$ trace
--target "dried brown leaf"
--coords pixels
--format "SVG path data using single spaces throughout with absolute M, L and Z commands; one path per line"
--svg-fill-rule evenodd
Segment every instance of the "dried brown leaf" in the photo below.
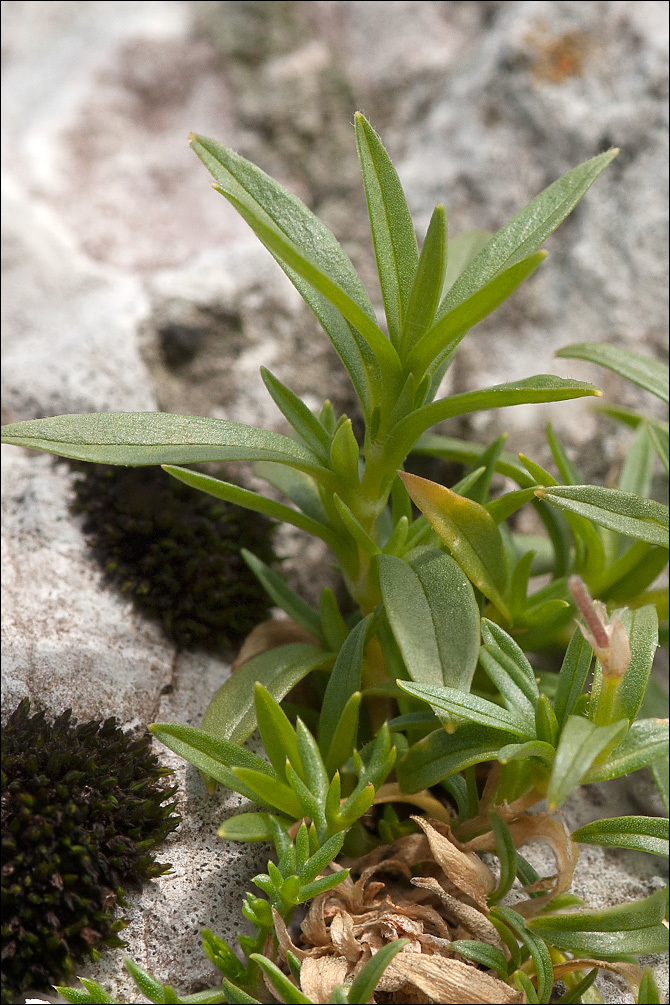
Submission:
M 396 956 L 386 971 L 404 978 L 405 982 L 416 987 L 436 1003 L 448 1003 L 452 1005 L 504 1005 L 523 1002 L 522 995 L 514 988 L 499 979 L 458 960 L 418 954 L 401 953 Z
M 431 877 L 417 877 L 412 880 L 413 885 L 430 891 L 438 897 L 451 917 L 455 919 L 467 932 L 469 937 L 484 942 L 497 948 L 506 953 L 507 951 L 496 928 L 480 910 L 473 906 L 463 903 L 445 891 L 437 880 Z
M 362 950 L 354 935 L 354 926 L 352 916 L 347 912 L 341 911 L 334 916 L 330 926 L 330 938 L 337 953 L 345 958 L 351 963 L 356 964 L 360 958 Z
M 328 1003 L 335 987 L 344 983 L 350 966 L 344 957 L 329 957 L 309 958 L 302 963 L 300 974 L 301 991 L 315 1003 Z
M 460 850 L 450 836 L 446 837 L 435 828 L 432 823 L 420 817 L 411 817 L 423 830 L 426 835 L 435 860 L 450 881 L 486 910 L 487 896 L 495 889 L 495 879 L 490 869 L 471 851 L 465 852 Z

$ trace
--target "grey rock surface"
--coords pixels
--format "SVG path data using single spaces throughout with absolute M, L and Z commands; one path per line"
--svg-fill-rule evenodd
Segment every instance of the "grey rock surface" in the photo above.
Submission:
M 231 208 L 210 190 L 207 174 L 185 144 L 190 130 L 214 136 L 257 162 L 307 201 L 341 239 L 380 306 L 350 118 L 357 107 L 370 116 L 395 160 L 422 237 L 434 203 L 446 200 L 452 235 L 473 227 L 495 228 L 562 172 L 612 144 L 622 147 L 618 159 L 548 244 L 549 263 L 499 312 L 465 341 L 448 387 L 459 391 L 545 371 L 594 380 L 617 403 L 654 410 L 656 401 L 611 374 L 552 356 L 559 346 L 581 340 L 607 340 L 665 359 L 667 128 L 667 6 L 652 2 L 299 2 L 9 2 L 4 3 L 3 180 L 4 189 L 3 422 L 69 411 L 155 409 L 217 416 L 284 429 L 257 373 L 262 362 L 314 406 L 326 396 L 355 416 L 355 403 L 331 347 L 289 283 Z M 196 724 L 228 669 L 221 658 L 177 654 L 124 600 L 106 588 L 68 507 L 71 475 L 48 458 L 9 448 L 3 451 L 3 700 L 8 710 L 24 695 L 55 714 L 70 704 L 81 718 L 113 713 L 134 728 L 159 718 Z M 267 848 L 221 847 L 215 827 L 238 803 L 233 795 L 206 798 L 197 773 L 163 751 L 180 783 L 184 823 L 164 848 L 175 872 L 129 898 L 129 952 L 136 961 L 188 993 L 216 979 L 196 937 L 204 924 L 230 939 L 238 926 L 240 895 L 263 864 Z M 626 454 L 628 437 L 579 402 L 569 406 L 531 406 L 454 421 L 448 431 L 485 438 L 508 428 L 511 445 L 544 462 L 543 425 L 551 417 L 588 477 L 608 479 Z M 575 885 L 588 903 L 601 905 L 651 892 L 657 882 L 646 861 L 592 848 L 582 858 Z M 297 587 L 312 597 L 330 570 L 323 550 L 290 531 L 280 539 Z M 111 953 L 85 972 L 109 985 L 126 1002 L 139 1000 Z M 576 826 L 598 811 L 599 794 L 588 792 L 568 809 Z M 605 1001 L 630 1001 L 621 988 L 602 978 Z M 625 811 L 626 790 L 617 787 L 611 814 Z

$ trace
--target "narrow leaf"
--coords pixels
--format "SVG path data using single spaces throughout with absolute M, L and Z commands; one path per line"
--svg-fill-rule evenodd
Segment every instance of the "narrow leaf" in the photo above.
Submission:
M 584 826 L 573 832 L 572 837 L 576 842 L 634 849 L 661 856 L 668 857 L 668 819 L 660 817 L 636 816 L 625 816 L 621 817 L 598 820 Z
M 501 950 L 482 942 L 467 940 L 456 940 L 451 943 L 450 950 L 458 953 L 467 959 L 488 969 L 494 969 L 504 981 L 507 977 L 507 961 Z
M 580 630 L 576 629 L 573 634 L 565 654 L 558 679 L 558 685 L 554 703 L 554 710 L 560 727 L 563 726 L 568 716 L 572 714 L 575 704 L 582 693 L 586 681 L 593 657 L 591 648 L 584 638 Z
M 322 751 L 329 753 L 331 744 L 344 710 L 353 695 L 361 690 L 363 655 L 372 615 L 369 615 L 354 627 L 340 649 L 328 682 L 322 703 L 318 729 L 319 743 Z
M 244 560 L 266 591 L 274 603 L 281 608 L 297 623 L 303 627 L 319 641 L 323 641 L 320 616 L 312 607 L 290 588 L 279 574 L 246 549 L 242 549 L 241 554 Z
M 562 732 L 556 754 L 547 792 L 547 801 L 551 812 L 557 809 L 574 790 L 580 785 L 598 757 L 608 745 L 625 735 L 628 725 L 626 720 L 599 727 L 587 719 L 574 715 L 568 717 Z
M 446 264 L 447 245 L 446 241 L 447 225 L 444 206 L 438 205 L 433 212 L 425 238 L 411 291 L 399 349 L 400 354 L 403 358 L 421 338 L 431 325 L 440 299 Z
M 635 721 L 622 741 L 603 763 L 595 765 L 589 770 L 584 779 L 585 784 L 619 777 L 652 765 L 668 756 L 668 719 L 649 718 Z
M 278 992 L 281 1000 L 289 1005 L 297 1005 L 297 1003 L 304 1003 L 310 1005 L 310 999 L 303 994 L 276 965 L 264 956 L 253 952 L 250 957 L 261 969 L 274 989 Z
M 540 488 L 536 490 L 536 495 L 562 510 L 584 516 L 593 522 L 623 535 L 668 548 L 668 507 L 656 501 L 642 498 L 635 494 L 600 486 L 579 485 Z
M 330 483 L 330 475 L 308 448 L 282 435 L 232 421 L 196 416 L 182 416 L 159 412 L 120 413 L 65 415 L 10 424 L 2 428 L 2 441 L 45 451 L 61 456 L 100 463 L 136 466 L 159 464 L 179 464 L 209 461 L 268 460 L 293 466 Z
M 420 436 L 432 426 L 447 419 L 478 411 L 524 404 L 558 401 L 587 396 L 598 396 L 602 393 L 590 384 L 542 374 L 511 383 L 498 385 L 485 389 L 460 393 L 424 406 L 398 424 L 391 435 L 394 463 L 399 467 Z
M 418 263 L 418 250 L 411 218 L 399 178 L 381 141 L 365 118 L 358 112 L 355 117 L 356 138 L 381 289 L 390 336 L 393 343 L 398 344 Z
M 539 252 L 505 271 L 446 314 L 439 313 L 439 318 L 415 345 L 409 357 L 407 365 L 420 373 L 424 372 L 442 350 L 448 347 L 451 355 L 469 330 L 498 308 L 538 267 L 546 256 L 546 252 Z
M 529 951 L 532 957 L 537 977 L 537 994 L 540 1002 L 549 1002 L 553 986 L 553 966 L 543 933 L 531 931 L 525 921 L 517 912 L 505 907 L 495 907 L 494 912 L 496 917 L 500 919 L 513 930 Z
M 534 729 L 522 717 L 487 700 L 473 694 L 468 694 L 452 688 L 439 687 L 398 680 L 397 683 L 400 688 L 413 696 L 429 703 L 438 715 L 445 712 L 452 716 L 461 716 L 470 721 L 495 729 L 502 730 L 527 739 L 534 739 Z
M 599 343 L 579 343 L 564 347 L 556 352 L 557 357 L 580 359 L 602 366 L 618 374 L 633 383 L 649 391 L 668 404 L 669 398 L 668 369 L 660 363 L 622 347 Z
M 440 317 L 471 296 L 484 285 L 504 270 L 534 253 L 572 210 L 598 176 L 617 154 L 617 150 L 610 150 L 583 163 L 556 181 L 536 197 L 507 224 L 495 234 L 460 277 L 446 296 L 437 313 Z
M 304 402 L 264 367 L 261 367 L 261 376 L 268 391 L 285 418 L 305 442 L 307 446 L 320 456 L 321 460 L 327 462 L 330 444 L 330 438 L 327 432 L 318 419 L 310 410 Z
M 436 730 L 412 746 L 397 763 L 396 772 L 399 784 L 404 792 L 415 793 L 429 788 L 447 778 L 475 764 L 495 760 L 502 746 L 516 739 L 511 733 L 505 734 L 496 729 L 487 728 L 471 723 L 463 723 L 453 735 L 442 729 Z
M 284 711 L 270 693 L 257 681 L 254 687 L 254 698 L 256 719 L 266 753 L 280 780 L 286 781 L 285 767 L 287 758 L 298 773 L 304 778 L 303 767 L 294 730 Z

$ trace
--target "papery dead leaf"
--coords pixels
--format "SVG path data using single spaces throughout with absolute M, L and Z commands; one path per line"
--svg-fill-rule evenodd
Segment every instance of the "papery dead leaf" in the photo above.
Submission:
M 431 822 L 420 817 L 415 816 L 411 818 L 424 830 L 435 860 L 450 881 L 485 909 L 487 905 L 487 897 L 495 888 L 495 877 L 489 868 L 472 852 L 461 851 L 451 839 L 438 832 Z
M 437 880 L 431 877 L 414 877 L 411 882 L 414 886 L 429 890 L 439 898 L 449 913 L 468 933 L 470 937 L 496 947 L 508 955 L 508 950 L 504 945 L 496 928 L 481 911 L 471 905 L 465 904 L 445 891 Z
M 633 987 L 639 986 L 642 976 L 642 971 L 640 967 L 631 963 L 605 961 L 587 958 L 569 960 L 559 964 L 555 964 L 553 968 L 554 980 L 558 980 L 568 973 L 596 968 L 610 971 L 622 977 Z
M 330 928 L 330 938 L 337 953 L 345 958 L 351 963 L 356 964 L 360 958 L 362 950 L 354 935 L 354 924 L 351 915 L 343 910 L 334 916 Z
M 510 1003 L 522 1003 L 523 997 L 517 990 L 504 982 L 459 960 L 439 958 L 425 955 L 409 954 L 401 952 L 393 959 L 386 972 L 403 977 L 407 983 L 413 985 L 431 998 L 433 1002 L 454 1005 L 506 1005 Z
M 347 960 L 343 957 L 326 956 L 318 958 L 306 958 L 302 964 L 300 974 L 301 991 L 315 1003 L 328 1003 L 335 987 L 345 982 L 349 968 Z

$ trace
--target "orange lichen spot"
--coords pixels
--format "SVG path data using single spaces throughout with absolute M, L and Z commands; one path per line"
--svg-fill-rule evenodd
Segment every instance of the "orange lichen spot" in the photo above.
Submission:
M 531 72 L 538 82 L 548 81 L 552 83 L 559 84 L 572 77 L 581 77 L 584 73 L 584 64 L 590 48 L 588 34 L 578 31 L 568 31 L 558 36 L 550 37 L 541 29 L 528 35 L 526 40 L 531 51 Z

